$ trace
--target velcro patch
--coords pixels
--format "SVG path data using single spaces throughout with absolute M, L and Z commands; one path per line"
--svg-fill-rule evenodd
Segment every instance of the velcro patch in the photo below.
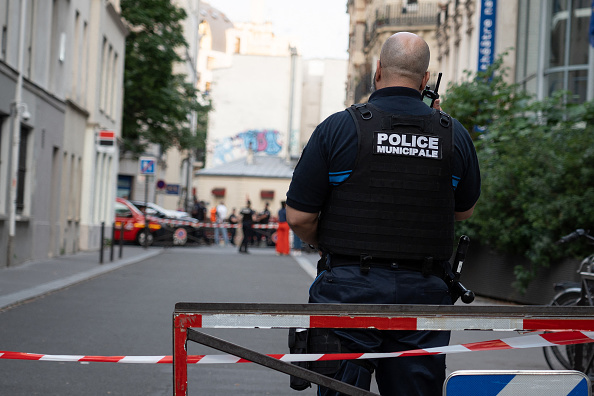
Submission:
M 373 154 L 394 155 L 414 157 L 434 159 L 442 160 L 442 144 L 439 136 L 429 135 L 415 134 L 392 132 L 382 132 L 378 131 L 374 133 Z

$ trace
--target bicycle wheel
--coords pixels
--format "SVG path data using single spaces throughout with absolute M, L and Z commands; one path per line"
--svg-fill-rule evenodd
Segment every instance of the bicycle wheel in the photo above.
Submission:
M 572 369 L 585 373 L 589 377 L 591 381 L 594 379 L 594 371 L 593 367 L 594 359 L 594 346 L 590 343 L 585 344 L 568 345 L 566 348 L 567 350 L 567 354 Z
M 570 370 L 574 369 L 574 365 L 575 345 L 570 345 L 566 346 L 557 346 L 543 347 L 544 357 L 550 369 L 557 370 Z M 581 297 L 581 291 L 578 289 L 569 289 L 571 290 L 566 290 L 555 296 L 551 303 L 548 305 L 555 306 L 572 306 L 577 304 Z

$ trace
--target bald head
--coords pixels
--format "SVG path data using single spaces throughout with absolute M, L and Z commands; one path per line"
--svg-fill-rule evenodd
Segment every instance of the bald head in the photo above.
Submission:
M 379 65 L 381 69 L 382 86 L 381 87 L 377 78 L 378 88 L 389 86 L 405 86 L 416 89 L 422 89 L 425 83 L 426 73 L 429 65 L 430 53 L 428 44 L 420 37 L 412 33 L 404 32 L 400 32 L 389 37 L 381 48 Z

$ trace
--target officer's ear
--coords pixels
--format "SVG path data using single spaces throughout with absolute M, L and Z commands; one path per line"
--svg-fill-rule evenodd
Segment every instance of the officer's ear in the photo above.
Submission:
M 381 61 L 379 60 L 377 60 L 377 64 L 376 71 L 374 77 L 376 83 L 380 81 L 381 77 Z
M 429 80 L 430 76 L 430 72 L 428 71 L 427 70 L 424 74 L 424 75 L 421 86 L 420 86 L 419 90 L 422 91 L 424 90 Z

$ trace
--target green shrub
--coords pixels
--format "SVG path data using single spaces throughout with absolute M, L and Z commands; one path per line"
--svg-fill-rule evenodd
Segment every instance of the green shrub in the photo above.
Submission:
M 471 131 L 475 125 L 486 126 L 486 132 L 480 135 L 474 134 L 482 174 L 482 193 L 472 218 L 458 225 L 457 233 L 469 235 L 472 239 L 505 253 L 524 255 L 528 260 L 528 265 L 515 267 L 516 282 L 514 286 L 522 293 L 541 267 L 548 267 L 551 262 L 564 256 L 589 254 L 585 243 L 558 246 L 553 243 L 561 237 L 577 228 L 588 229 L 594 222 L 594 102 L 578 104 L 568 102 L 569 93 L 559 91 L 543 101 L 536 101 L 524 93 L 518 92 L 518 86 L 503 82 L 500 57 L 491 69 L 462 84 L 449 86 L 443 105 L 444 109 L 457 118 Z M 462 117 L 458 118 L 458 110 Z

